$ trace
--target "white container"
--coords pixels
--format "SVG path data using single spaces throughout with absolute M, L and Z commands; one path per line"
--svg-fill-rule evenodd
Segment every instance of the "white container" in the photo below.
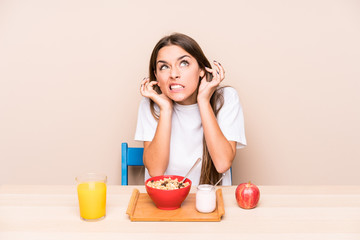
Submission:
M 202 184 L 204 185 L 200 185 L 197 187 L 196 198 L 196 210 L 202 213 L 210 213 L 214 211 L 216 207 L 216 198 L 215 189 L 212 185 L 206 184 Z

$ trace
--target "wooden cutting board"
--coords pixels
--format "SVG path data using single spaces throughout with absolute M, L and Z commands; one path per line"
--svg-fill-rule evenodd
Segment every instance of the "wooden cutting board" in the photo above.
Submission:
M 221 189 L 217 189 L 216 193 L 217 201 L 217 205 L 215 211 L 211 213 L 201 213 L 196 210 L 195 206 L 196 194 L 191 192 L 182 204 L 180 208 L 173 210 L 162 210 L 157 208 L 147 193 L 140 193 L 138 189 L 134 189 L 126 212 L 128 214 L 131 221 L 221 221 L 222 216 L 225 214 L 223 198 Z

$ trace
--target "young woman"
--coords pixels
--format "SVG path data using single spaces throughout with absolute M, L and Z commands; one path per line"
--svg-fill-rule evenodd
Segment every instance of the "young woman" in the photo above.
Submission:
M 149 72 L 149 78 L 145 78 L 141 83 L 140 90 L 143 97 L 139 107 L 137 127 L 134 140 L 144 141 L 144 150 L 145 180 L 151 176 L 166 175 L 179 175 L 184 176 L 200 156 L 203 161 L 189 176 L 194 186 L 205 183 L 214 184 L 225 173 L 221 185 L 231 185 L 231 174 L 230 169 L 236 153 L 236 149 L 246 145 L 243 116 L 242 110 L 236 90 L 230 87 L 220 87 L 219 84 L 225 79 L 225 72 L 223 66 L 215 60 L 213 68 L 196 41 L 184 34 L 175 33 L 160 40 L 154 48 L 150 59 Z

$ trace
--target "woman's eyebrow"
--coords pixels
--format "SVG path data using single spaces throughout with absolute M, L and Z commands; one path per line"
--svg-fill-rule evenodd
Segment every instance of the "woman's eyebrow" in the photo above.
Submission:
M 159 60 L 158 59 L 157 64 L 162 63 L 167 63 L 167 62 L 163 60 Z
M 178 61 L 186 57 L 190 57 L 189 58 L 191 57 L 188 55 L 184 55 L 180 57 L 176 60 Z M 164 60 L 159 60 L 158 59 L 157 64 L 160 63 L 166 63 L 166 64 L 168 63 Z
M 188 55 L 184 55 L 180 57 L 179 56 L 178 61 L 182 59 L 182 58 L 189 57 L 190 59 L 190 56 Z

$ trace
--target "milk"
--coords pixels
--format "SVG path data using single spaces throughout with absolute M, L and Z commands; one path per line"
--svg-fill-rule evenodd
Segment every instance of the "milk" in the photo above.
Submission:
M 196 198 L 196 210 L 202 213 L 210 213 L 214 211 L 216 207 L 216 198 L 215 189 L 212 185 L 206 184 L 202 184 L 204 185 L 200 185 L 197 187 Z

